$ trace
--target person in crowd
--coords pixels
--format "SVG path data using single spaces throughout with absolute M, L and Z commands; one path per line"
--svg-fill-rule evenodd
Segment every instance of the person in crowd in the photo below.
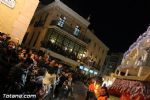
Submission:
M 109 97 L 108 92 L 106 87 L 101 87 L 99 93 L 100 93 L 98 99 L 96 100 L 108 100 Z
M 29 59 L 29 58 L 25 60 L 23 58 L 22 61 L 15 66 L 11 68 L 9 74 L 10 86 L 8 90 L 8 92 L 13 93 L 23 93 L 23 91 L 22 91 L 25 85 L 27 77 L 29 71 L 29 67 L 30 69 L 32 62 L 33 64 L 32 60 Z
M 71 72 L 68 76 L 68 91 L 67 96 L 71 95 L 72 97 L 73 93 L 72 83 L 73 85 L 72 80 L 72 76 Z
M 69 87 L 68 84 L 68 80 L 64 81 L 64 82 L 61 88 L 59 96 L 59 100 L 67 100 L 68 96 L 68 91 Z
M 43 79 L 43 84 L 46 90 L 45 96 L 45 100 L 52 100 L 53 98 L 53 87 L 52 87 L 54 83 L 56 76 L 55 71 L 56 70 L 51 67 L 50 66 L 47 70 Z
M 84 73 L 76 71 L 71 71 L 68 67 L 63 65 L 63 63 L 56 59 L 51 57 L 50 55 L 46 53 L 42 53 L 42 52 L 36 49 L 31 49 L 20 46 L 16 48 L 16 46 L 14 42 L 10 40 L 9 36 L 4 34 L 5 33 L 1 34 L 0 32 L 0 69 L 6 69 L 5 70 L 1 70 L 0 71 L 0 85 L 2 81 L 3 83 L 3 84 L 8 83 L 10 84 L 5 87 L 0 86 L 0 89 L 7 90 L 3 93 L 11 93 L 16 94 L 14 93 L 25 94 L 29 93 L 34 94 L 36 94 L 38 100 L 54 100 L 53 96 L 58 97 L 60 98 L 57 100 L 63 99 L 67 99 L 69 95 L 69 94 L 73 94 L 72 91 L 72 86 L 73 82 L 79 81 L 85 83 L 86 85 L 87 81 L 84 81 L 88 79 Z M 87 89 L 89 90 L 87 97 L 88 99 L 86 100 L 96 100 L 94 92 L 95 88 L 95 82 L 96 81 L 92 80 Z M 8 70 L 9 74 L 9 78 L 5 77 L 2 79 L 1 77 L 5 76 L 5 74 Z M 72 58 L 72 56 L 66 52 L 67 56 Z M 60 52 L 60 47 L 55 47 L 58 49 L 57 52 Z M 9 80 L 4 82 L 3 81 L 3 80 L 4 79 Z M 51 46 L 47 46 L 51 49 L 52 49 Z M 3 74 L 1 74 L 1 72 L 3 72 Z
M 99 92 L 99 91 L 101 87 L 101 82 L 98 78 L 96 81 L 95 90 L 95 94 L 96 98 L 98 98 L 100 93 Z
M 96 80 L 93 78 L 92 78 L 90 83 L 88 89 L 86 100 L 96 100 L 95 92 L 94 89 L 95 91 L 95 86 Z
M 61 89 L 63 85 L 63 84 L 67 79 L 66 73 L 63 71 L 59 74 L 57 75 L 59 75 L 58 78 L 59 81 L 56 85 L 56 87 L 54 91 L 55 97 L 55 98 L 59 98 L 58 97 L 62 91 L 61 90 Z

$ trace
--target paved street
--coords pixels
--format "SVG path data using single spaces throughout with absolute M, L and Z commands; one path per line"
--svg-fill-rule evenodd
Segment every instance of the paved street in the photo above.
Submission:
M 85 100 L 86 96 L 87 89 L 82 82 L 76 82 L 73 86 L 73 96 L 70 96 L 68 100 Z M 109 100 L 119 100 L 119 98 L 114 96 L 110 96 Z
M 76 82 L 73 86 L 73 92 L 74 100 L 85 100 L 87 91 L 87 89 L 83 83 L 81 82 Z

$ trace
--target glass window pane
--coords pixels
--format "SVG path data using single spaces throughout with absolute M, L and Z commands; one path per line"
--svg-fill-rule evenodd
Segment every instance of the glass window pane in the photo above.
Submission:
M 47 40 L 53 33 L 53 29 L 48 29 L 48 30 L 45 36 L 45 40 Z
M 77 44 L 74 45 L 74 50 L 72 51 L 78 52 L 79 51 L 79 47 L 81 47 Z
M 74 34 L 75 36 L 79 36 L 80 32 L 79 26 L 76 26 L 74 29 L 73 35 Z
M 61 35 L 59 35 L 57 39 L 56 44 L 61 45 L 63 41 L 64 37 Z
M 63 43 L 64 49 L 67 50 L 68 48 L 69 41 L 66 37 Z
M 71 52 L 72 51 L 74 47 L 74 42 L 72 41 L 70 41 L 68 48 Z
M 52 43 L 55 43 L 58 35 L 55 31 L 53 34 L 52 33 L 49 39 Z

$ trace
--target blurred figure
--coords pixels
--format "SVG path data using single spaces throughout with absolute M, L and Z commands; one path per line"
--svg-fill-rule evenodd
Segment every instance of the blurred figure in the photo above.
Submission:
M 95 91 L 96 80 L 94 79 L 92 79 L 90 83 L 88 88 L 89 90 L 88 89 L 86 100 L 96 100 Z
M 63 84 L 60 91 L 59 99 L 57 100 L 67 100 L 69 87 L 68 84 L 68 80 L 66 80 Z
M 97 100 L 108 100 L 109 96 L 107 89 L 107 87 L 101 87 L 99 92 L 99 96 Z
M 46 91 L 44 100 L 52 100 L 53 98 L 53 88 L 52 87 L 54 83 L 56 76 L 55 72 L 53 68 L 49 67 L 49 70 L 48 68 L 43 79 L 43 85 L 45 89 L 45 91 Z
M 10 82 L 10 86 L 7 92 L 10 93 L 23 93 L 23 91 L 26 81 L 29 70 L 31 67 L 33 62 L 31 61 L 33 60 L 27 59 L 25 61 L 23 60 L 18 64 L 10 69 L 9 78 Z

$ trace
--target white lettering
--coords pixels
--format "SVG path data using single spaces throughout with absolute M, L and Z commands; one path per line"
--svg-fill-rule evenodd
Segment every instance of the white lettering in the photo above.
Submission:
M 24 98 L 36 98 L 36 95 L 34 94 L 23 94 L 25 95 L 19 94 L 3 94 L 3 98 L 21 98 L 19 99 Z
M 2 3 L 11 8 L 14 8 L 16 4 L 16 1 L 14 0 L 0 0 L 0 3 Z

